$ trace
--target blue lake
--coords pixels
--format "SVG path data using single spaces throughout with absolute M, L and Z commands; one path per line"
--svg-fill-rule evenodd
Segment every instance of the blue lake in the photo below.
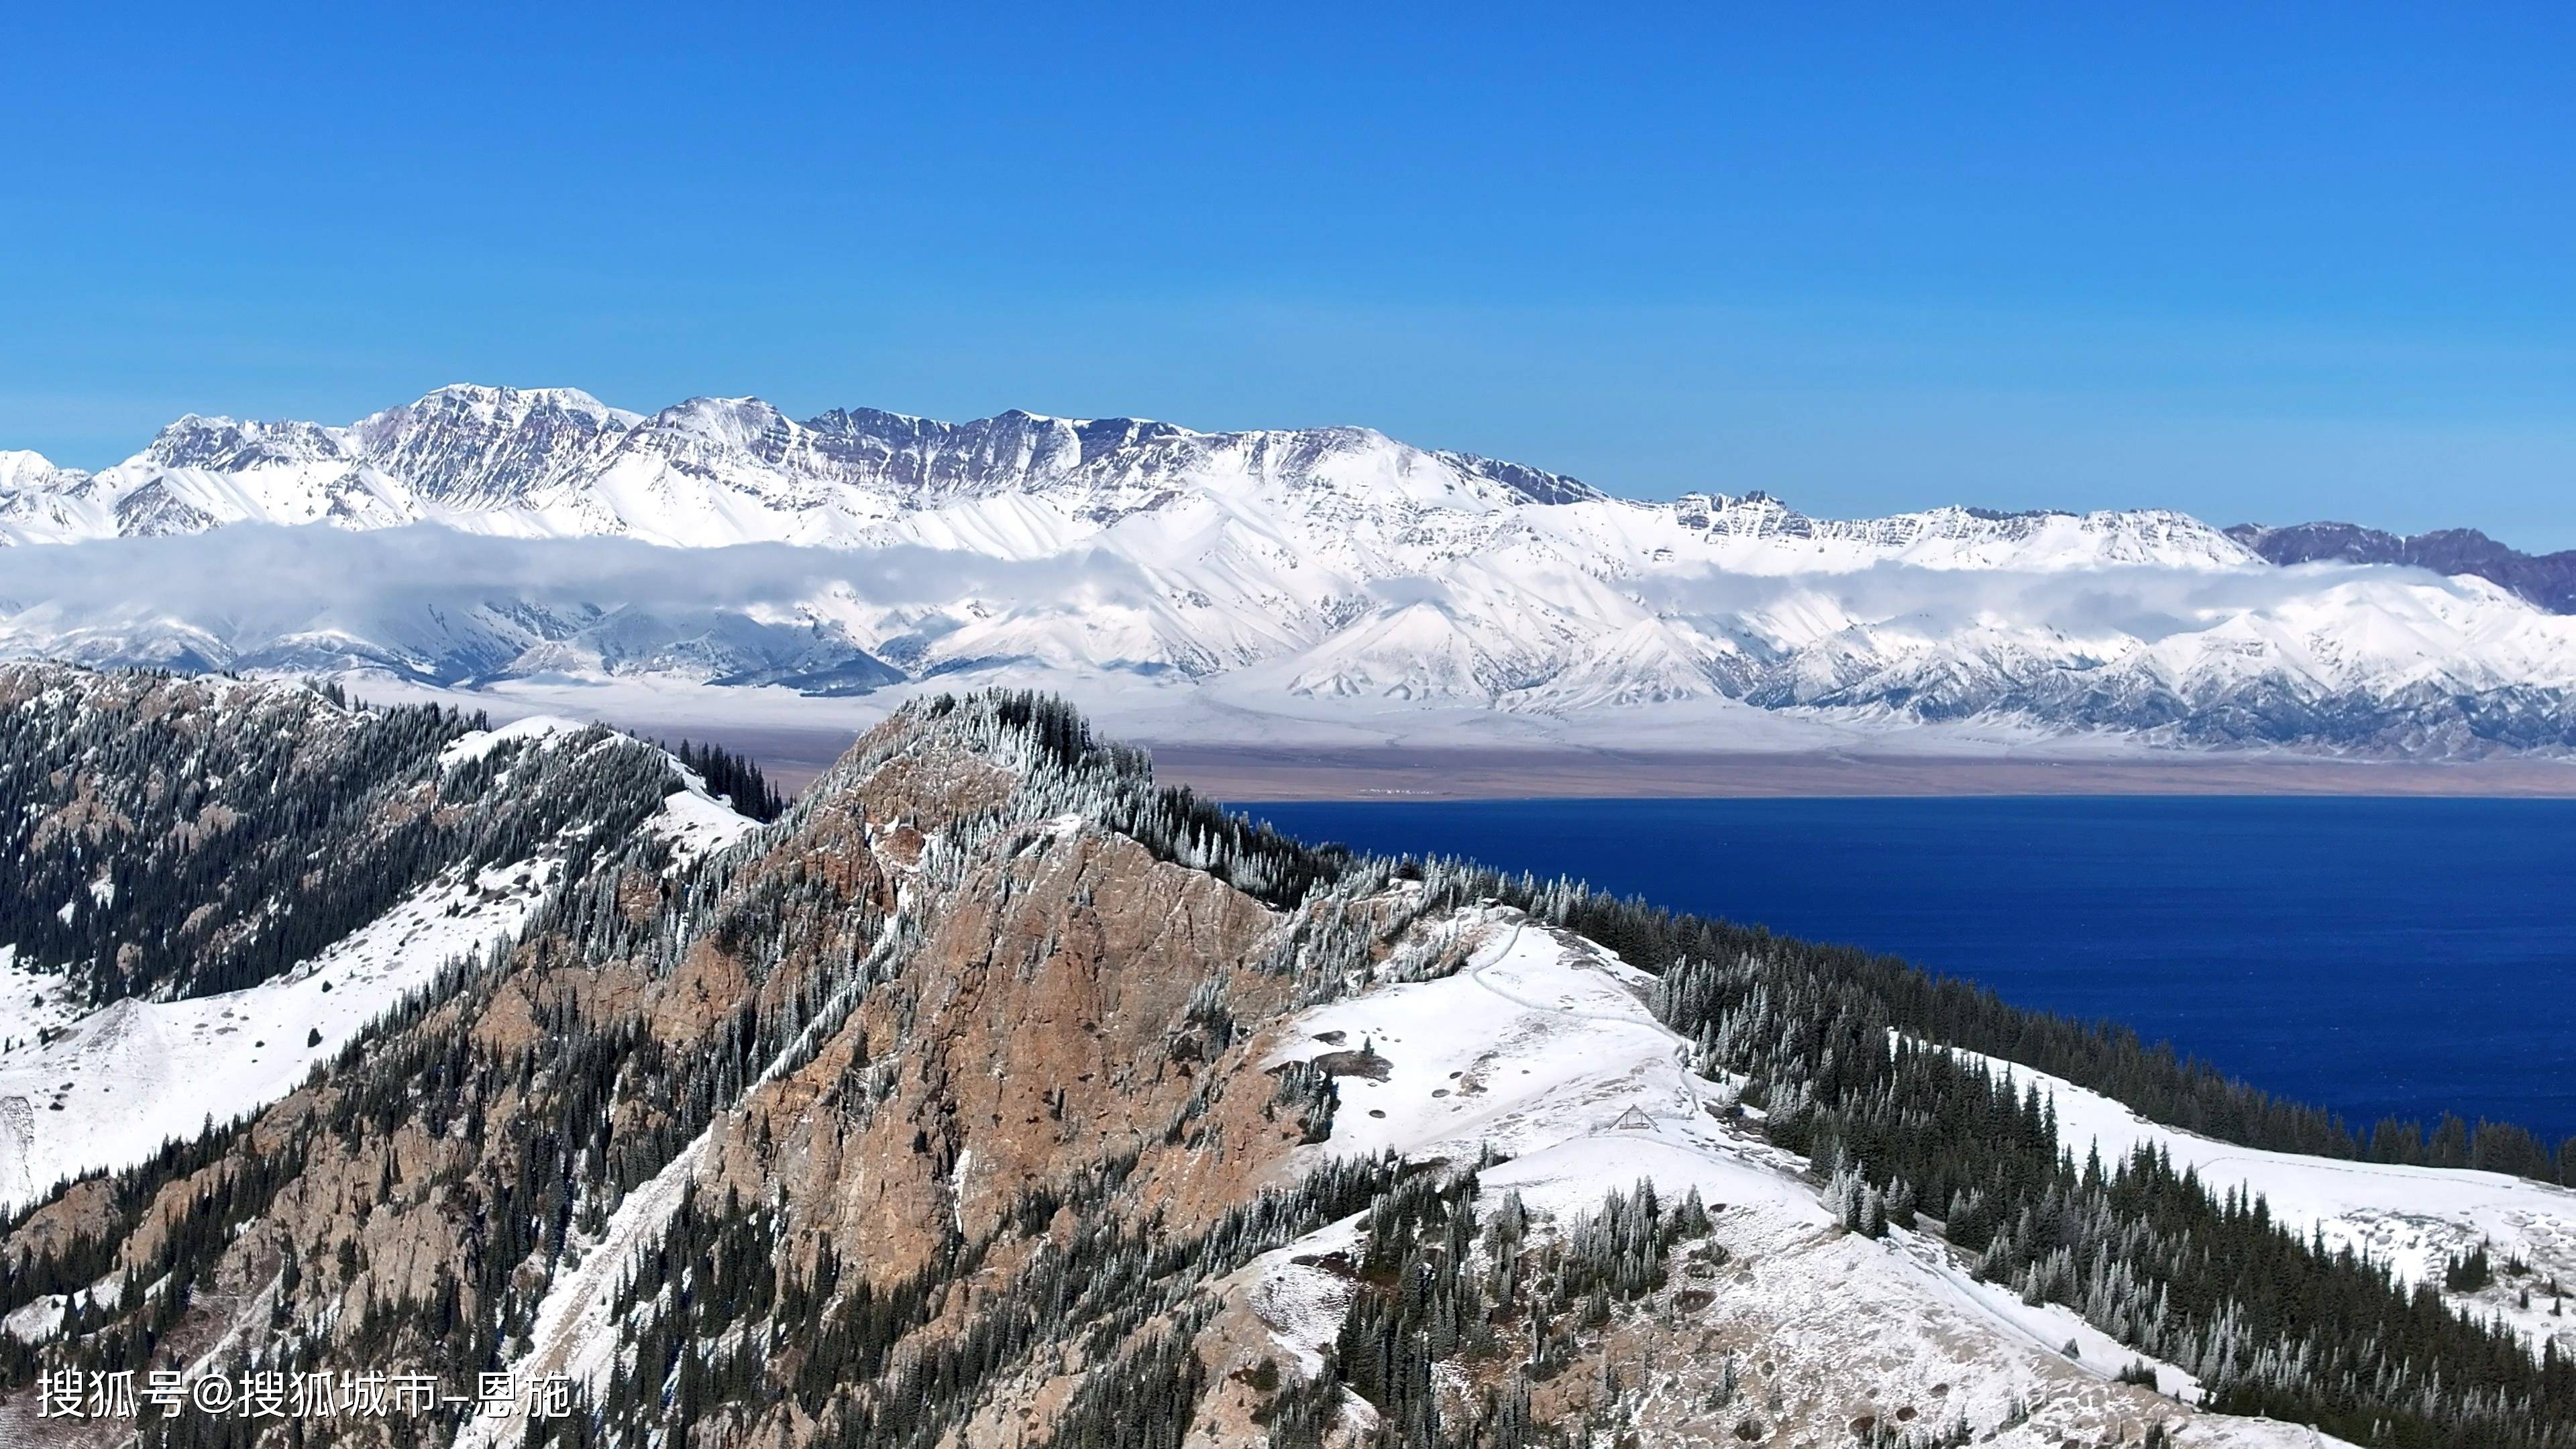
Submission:
M 1508 870 L 1573 875 L 1677 909 L 1764 924 L 1784 934 L 1859 945 L 1987 985 L 2013 1003 L 2082 1017 L 2115 1019 L 2271 1091 L 2336 1109 L 2361 1128 L 2387 1113 L 2429 1120 L 2444 1110 L 2524 1124 L 2554 1143 L 2576 1129 L 2576 800 L 2083 797 L 2076 798 L 1643 800 L 1250 804 L 1240 807 L 1299 837 L 1390 853 L 1456 853 Z

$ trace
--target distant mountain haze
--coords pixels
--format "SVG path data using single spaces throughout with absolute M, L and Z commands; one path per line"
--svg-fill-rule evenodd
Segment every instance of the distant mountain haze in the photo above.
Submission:
M 2516 550 L 2475 529 L 2454 527 L 2406 537 L 2342 522 L 2316 522 L 2277 528 L 2247 523 L 2227 529 L 2228 534 L 2274 564 L 2287 565 L 2325 561 L 2396 564 L 2451 575 L 2474 575 L 2496 583 L 2556 614 L 2576 613 L 2576 549 L 2536 556 Z

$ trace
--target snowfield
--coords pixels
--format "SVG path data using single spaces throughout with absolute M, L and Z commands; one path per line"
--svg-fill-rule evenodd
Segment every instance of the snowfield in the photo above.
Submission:
M 732 810 L 727 804 L 708 796 L 701 786 L 674 791 L 666 800 L 662 809 L 646 821 L 644 828 L 673 842 L 673 862 L 666 870 L 674 874 L 696 860 L 729 847 L 759 827 L 759 823 Z
M 1877 1243 L 1841 1228 L 1798 1158 L 1764 1144 L 1729 1115 L 1733 1091 L 1685 1070 L 1689 1044 L 1659 1023 L 1640 997 L 1651 979 L 1593 943 L 1493 908 L 1429 928 L 1470 942 L 1462 968 L 1436 979 L 1386 985 L 1305 1011 L 1280 1031 L 1271 1064 L 1367 1050 L 1379 1063 L 1337 1078 L 1342 1097 L 1328 1142 L 1298 1149 L 1289 1177 L 1330 1156 L 1395 1151 L 1410 1160 L 1471 1164 L 1487 1149 L 1508 1159 L 1481 1172 L 1486 1204 L 1515 1191 L 1541 1220 L 1561 1226 L 1644 1178 L 1670 1201 L 1695 1188 L 1710 1208 L 1729 1259 L 1706 1283 L 1701 1350 L 1686 1373 L 1714 1374 L 1722 1357 L 1766 1365 L 1788 1383 L 1867 1385 L 1777 1410 L 1780 1443 L 1810 1429 L 1842 1437 L 1854 1416 L 1913 1409 L 1925 1427 L 1962 1417 L 1980 1435 L 2001 1425 L 2018 1401 L 2030 1417 L 1987 1441 L 2012 1447 L 2102 1442 L 2161 1419 L 2177 1423 L 2177 1443 L 2247 1449 L 2340 1444 L 2307 1428 L 2191 1411 L 2198 1385 L 2177 1367 L 2156 1364 L 2162 1398 L 2110 1379 L 2140 1359 L 2059 1306 L 2026 1306 L 2012 1293 L 1972 1281 L 1970 1267 L 1933 1236 L 1896 1230 Z M 1240 1275 L 1247 1300 L 1286 1352 L 1311 1369 L 1337 1332 L 1350 1288 L 1318 1258 L 1351 1248 L 1356 1217 L 1260 1258 Z
M 728 847 L 759 827 L 757 822 L 732 810 L 729 799 L 716 797 L 703 778 L 666 751 L 662 754 L 679 787 L 667 795 L 662 809 L 644 823 L 646 831 L 669 840 L 674 848 L 670 871 L 676 873 L 699 858 Z M 522 716 L 494 728 L 466 733 L 441 750 L 440 761 L 445 769 L 485 758 L 501 747 L 523 741 L 537 741 L 540 748 L 550 749 L 595 727 L 591 723 L 557 714 L 540 713 Z
M 80 1013 L 64 992 L 64 977 L 20 966 L 15 944 L 0 944 L 0 1056 L 17 1043 L 32 1041 L 42 1032 L 63 1027 L 77 1019 Z

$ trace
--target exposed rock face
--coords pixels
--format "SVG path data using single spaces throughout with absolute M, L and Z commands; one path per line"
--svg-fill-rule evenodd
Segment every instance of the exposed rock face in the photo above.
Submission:
M 490 508 L 513 500 L 548 500 L 597 462 L 641 420 L 636 415 L 609 408 L 578 390 L 451 386 L 360 420 L 346 431 L 349 448 L 389 474 L 409 481 L 423 501 L 454 509 Z
M 515 1360 L 547 1332 L 536 1300 L 580 1259 L 647 1250 L 668 1222 L 626 1223 L 652 1175 L 680 1166 L 693 1202 L 763 1202 L 778 1269 L 896 1294 L 927 1280 L 943 1303 L 900 1336 L 935 1341 L 1010 1299 L 1039 1247 L 1122 1221 L 1143 1241 L 1193 1236 L 1255 1195 L 1298 1131 L 1278 1120 L 1246 1026 L 1284 1011 L 1294 986 L 1261 962 L 1280 918 L 1255 898 L 1076 816 L 1025 819 L 1026 775 L 908 715 L 864 740 L 841 775 L 762 848 L 642 890 L 631 872 L 559 907 L 506 962 L 389 1032 L 368 1057 L 169 1170 L 78 1188 L 19 1226 L 5 1250 L 19 1264 L 106 1254 L 110 1275 L 141 1283 L 171 1274 L 202 1285 L 156 1339 L 182 1360 L 274 1325 L 329 1362 Z M 715 1436 L 816 1432 L 805 1413 L 748 1414 Z M 1110 1196 L 1031 1215 L 1030 1195 L 1088 1181 Z M 640 1225 L 610 1247 L 584 1240 Z

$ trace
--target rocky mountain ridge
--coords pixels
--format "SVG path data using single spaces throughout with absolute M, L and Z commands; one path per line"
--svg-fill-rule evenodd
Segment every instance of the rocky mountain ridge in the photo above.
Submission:
M 1065 419 L 1017 411 L 956 424 L 869 409 L 835 409 L 799 423 L 759 398 L 694 398 L 647 416 L 614 409 L 579 391 L 454 385 L 342 427 L 187 416 L 168 426 L 136 457 L 94 475 L 54 468 L 32 454 L 0 481 L 0 540 L 23 543 L 191 533 L 242 522 L 377 528 L 421 521 L 516 537 L 619 536 L 693 548 L 773 541 L 855 547 L 959 541 L 1013 555 L 1052 550 L 1139 513 L 1184 512 L 1212 497 L 1263 505 L 1273 527 L 1336 530 L 1387 568 L 1496 547 L 1530 530 L 1592 552 L 1592 572 L 1632 573 L 1694 549 L 1760 569 L 1744 544 L 1782 550 L 1772 569 L 1855 567 L 1882 560 L 1948 566 L 2237 565 L 2253 556 L 2208 526 L 2174 512 L 2018 513 L 1951 507 L 1875 520 L 1813 520 L 1765 494 L 1691 493 L 1668 504 L 1622 500 L 1561 474 L 1455 451 L 1419 449 L 1356 426 L 1217 433 L 1135 418 Z M 1011 498 L 1044 505 L 1046 531 L 1013 541 L 987 535 L 1000 520 L 974 505 Z
M 378 1366 L 573 1384 L 568 1418 L 434 1402 L 408 1418 L 302 1421 L 305 1442 L 833 1444 L 1446 1449 L 1740 1443 L 2316 1445 L 2308 1424 L 2398 1444 L 2370 1427 L 2552 1449 L 2576 1432 L 2576 1382 L 2533 1355 L 2560 1327 L 2507 1299 L 2564 1262 L 2565 1193 L 2500 1175 L 2384 1166 L 2329 1201 L 2286 1195 L 2279 1225 L 2240 1194 L 2355 1148 L 2336 1126 L 2097 1033 L 2027 1015 L 1880 962 L 1475 870 L 1313 851 L 1152 783 L 1147 764 L 1046 699 L 985 693 L 916 704 L 868 735 L 777 824 L 683 861 L 633 838 L 549 890 L 514 943 L 440 979 L 284 1099 L 139 1168 L 59 1191 L 0 1235 L 0 1409 L 16 1443 L 108 1443 L 129 1424 L 35 1414 L 46 1369 L 309 1373 Z M 1959 1054 L 2002 1041 L 2255 1151 L 2153 1126 L 2069 1079 Z M 2482 1233 L 2515 1259 L 2498 1285 L 2408 1289 Z M 232 1421 L 182 1414 L 153 1431 L 171 1444 L 232 1441 Z

